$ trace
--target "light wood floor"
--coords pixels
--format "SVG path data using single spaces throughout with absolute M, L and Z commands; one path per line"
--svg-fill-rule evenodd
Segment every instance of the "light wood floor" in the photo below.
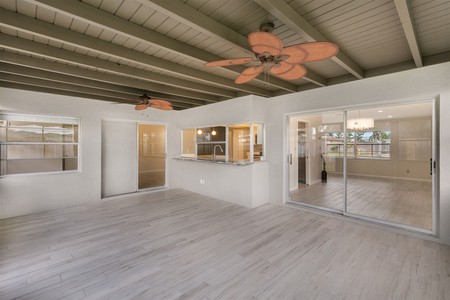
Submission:
M 301 211 L 293 208 L 265 205 L 255 209 L 250 209 L 180 190 L 171 190 L 148 194 L 139 194 L 127 198 L 106 201 L 98 205 L 80 207 L 8 219 L 0 220 L 0 299 L 130 299 L 378 299 L 450 299 L 450 247 L 334 218 Z
M 347 194 L 348 212 L 394 222 L 428 229 L 432 229 L 432 186 L 431 182 L 425 182 L 397 179 L 389 179 L 370 177 L 363 177 L 349 176 L 347 184 L 348 188 Z M 299 184 L 299 188 L 291 192 L 290 196 L 292 201 L 301 202 L 324 207 L 342 210 L 344 193 L 343 182 L 343 178 L 335 175 L 329 175 L 326 183 L 319 183 L 308 186 L 303 184 Z

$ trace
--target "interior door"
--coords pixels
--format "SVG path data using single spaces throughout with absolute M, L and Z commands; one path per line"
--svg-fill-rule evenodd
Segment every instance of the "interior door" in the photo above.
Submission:
M 162 125 L 138 124 L 138 190 L 160 187 L 166 186 L 166 127 Z
M 102 122 L 102 197 L 105 197 L 135 192 L 136 190 L 137 173 L 136 162 L 136 123 L 104 120 Z
M 307 159 L 307 127 L 305 122 L 298 122 L 298 154 L 297 152 L 298 158 L 298 183 L 302 184 L 306 184 L 307 182 L 307 170 L 306 172 L 307 165 L 306 167 Z

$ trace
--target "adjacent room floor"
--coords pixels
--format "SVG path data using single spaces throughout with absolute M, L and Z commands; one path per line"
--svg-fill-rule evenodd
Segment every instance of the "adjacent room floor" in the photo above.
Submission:
M 432 229 L 432 186 L 431 182 L 418 181 L 399 179 L 392 179 L 363 176 L 348 176 L 347 186 L 348 184 L 348 212 L 379 219 L 428 229 Z M 343 209 L 343 200 L 344 196 L 343 177 L 329 174 L 327 183 L 318 183 L 311 185 L 299 184 L 299 188 L 291 192 L 290 196 L 292 201 L 341 210 Z
M 174 299 L 178 298 L 203 299 L 450 299 L 450 247 L 344 220 L 331 216 L 324 216 L 287 207 L 268 205 L 250 209 L 181 190 L 170 190 L 147 194 L 142 193 L 93 205 L 0 220 L 0 299 L 81 299 L 85 298 L 126 299 Z

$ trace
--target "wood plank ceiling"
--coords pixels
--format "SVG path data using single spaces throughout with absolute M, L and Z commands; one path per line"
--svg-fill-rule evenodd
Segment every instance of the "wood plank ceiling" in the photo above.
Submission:
M 142 94 L 171 101 L 175 109 L 185 109 L 250 94 L 267 97 L 335 84 L 432 64 L 450 61 L 450 1 L 446 0 L 343 0 L 339 1 L 323 0 L 120 0 L 0 0 L 0 86 L 117 102 L 132 103 Z M 285 46 L 312 41 L 332 41 L 340 47 L 340 52 L 330 60 L 304 64 L 309 71 L 303 79 L 287 81 L 263 74 L 247 84 L 237 85 L 234 80 L 245 67 L 207 68 L 205 62 L 254 55 L 248 48 L 246 37 L 250 32 L 258 31 L 261 23 L 272 22 L 276 26 L 273 33 L 281 38 Z

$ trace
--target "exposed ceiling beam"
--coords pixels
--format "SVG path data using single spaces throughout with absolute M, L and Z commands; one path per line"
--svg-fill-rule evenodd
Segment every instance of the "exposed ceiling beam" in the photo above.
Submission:
M 60 95 L 84 98 L 92 100 L 92 99 L 105 101 L 112 102 L 128 104 L 133 104 L 126 100 L 120 101 L 116 98 L 111 98 L 106 96 L 87 94 L 79 92 L 60 90 L 32 85 L 3 81 L 0 80 L 0 87 L 24 90 Z M 185 104 L 173 104 L 172 106 L 176 109 L 192 108 L 192 106 Z M 132 106 L 129 107 L 133 110 Z
M 415 28 L 408 3 L 408 1 L 404 0 L 394 0 L 395 5 L 402 24 L 403 29 L 411 52 L 415 63 L 417 67 L 422 67 L 423 65 L 422 57 L 416 33 Z
M 169 17 L 174 19 L 195 29 L 200 32 L 207 33 L 212 36 L 219 38 L 233 47 L 239 47 L 242 51 L 248 55 L 252 55 L 253 53 L 248 47 L 247 38 L 239 33 L 224 25 L 186 4 L 180 1 L 154 0 L 136 0 L 139 2 L 153 9 L 161 12 Z M 47 0 L 36 0 L 40 2 L 47 2 Z
M 77 47 L 114 57 L 126 61 L 136 63 L 140 65 L 178 74 L 196 81 L 200 80 L 204 83 L 207 83 L 219 85 L 224 88 L 219 88 L 212 86 L 206 86 L 190 81 L 184 81 L 180 79 L 161 74 L 153 74 L 154 79 L 159 78 L 158 81 L 186 88 L 191 88 L 191 84 L 196 85 L 199 90 L 202 85 L 204 92 L 216 93 L 222 96 L 227 96 L 234 97 L 233 91 L 228 91 L 229 88 L 263 96 L 272 96 L 271 92 L 265 89 L 249 85 L 236 85 L 232 80 L 190 68 L 177 64 L 117 45 L 104 41 L 42 21 L 12 12 L 5 9 L 0 9 L 0 24 L 21 31 L 29 33 Z
M 73 52 L 61 49 L 0 33 L 0 39 L 2 42 L 2 47 L 26 53 L 33 54 L 52 59 L 64 62 L 68 62 L 87 67 L 95 66 L 98 69 L 114 73 L 120 75 L 125 75 L 133 78 L 136 80 L 128 80 L 130 86 L 170 94 L 213 102 L 221 101 L 218 96 L 203 93 L 193 90 L 184 89 L 174 86 L 169 86 L 156 83 L 152 80 L 148 80 L 152 73 L 147 71 L 122 65 Z M 125 78 L 114 75 L 96 72 L 96 80 L 121 84 L 119 78 Z M 82 77 L 87 74 L 82 68 L 70 67 L 71 71 L 75 76 Z M 52 68 L 58 68 L 57 72 L 71 75 L 64 65 L 52 64 Z M 22 65 L 26 64 L 20 58 L 11 63 Z M 0 56 L 7 56 L 11 58 L 12 56 L 5 52 Z M 91 71 L 87 76 L 91 77 L 94 76 Z M 32 64 L 37 62 L 27 60 Z M 40 65 L 44 64 L 43 60 Z
M 119 92 L 115 92 L 106 90 L 93 88 L 89 87 L 71 84 L 30 77 L 13 74 L 4 73 L 0 71 L 0 80 L 5 81 L 37 86 L 50 88 L 54 89 L 71 91 L 78 92 L 86 94 L 98 95 L 113 98 L 130 101 L 130 102 L 136 100 L 136 96 Z
M 102 28 L 113 31 L 134 39 L 152 44 L 183 56 L 195 59 L 202 62 L 208 62 L 224 59 L 206 51 L 168 37 L 163 34 L 148 29 L 144 27 L 101 10 L 93 7 L 82 2 L 74 0 L 28 0 L 28 2 L 65 14 L 78 19 L 93 23 Z M 292 92 L 296 90 L 296 85 L 277 79 L 271 80 L 271 85 L 283 89 L 288 90 Z M 243 71 L 246 67 L 238 66 L 226 67 L 226 69 L 237 74 Z M 257 80 L 262 83 L 266 84 L 262 75 Z M 176 4 L 184 4 L 178 1 L 166 1 Z M 320 78 L 317 74 L 316 79 Z
M 162 12 L 169 17 L 178 21 L 206 34 L 220 39 L 233 47 L 238 48 L 244 53 L 248 55 L 254 55 L 254 53 L 248 49 L 248 45 L 247 38 L 235 31 L 184 3 L 178 1 L 156 0 L 136 0 L 147 6 Z M 326 82 L 326 79 L 309 70 L 308 73 L 303 78 L 320 86 L 325 86 Z M 281 86 L 285 85 L 285 90 L 294 91 L 296 86 L 276 78 L 271 78 L 269 85 Z
M 79 77 L 50 72 L 42 70 L 6 63 L 0 62 L 0 71 L 4 73 L 26 76 L 28 77 L 41 78 L 46 80 L 50 80 L 63 83 L 68 83 L 82 86 L 93 87 L 109 91 L 133 95 L 141 95 L 146 92 L 145 90 L 111 84 L 103 82 L 95 81 Z
M 210 95 L 158 84 L 130 78 L 123 76 L 118 76 L 113 74 L 94 71 L 73 66 L 54 62 L 37 58 L 4 51 L 0 51 L 0 61 L 16 65 L 24 66 L 37 69 L 84 78 L 101 82 L 104 82 L 132 87 L 152 92 L 157 92 L 174 95 L 181 97 L 196 99 L 212 103 L 220 101 L 218 97 Z M 21 40 L 17 38 L 12 38 L 16 41 L 18 41 L 20 45 L 12 45 L 13 48 L 25 46 L 33 46 L 34 43 L 30 41 Z M 3 46 L 12 46 L 6 41 L 9 39 L 3 39 L 0 33 L 0 39 L 4 42 L 8 44 Z
M 0 71 L 5 73 L 46 80 L 60 83 L 64 83 L 102 90 L 124 94 L 128 94 L 131 96 L 123 98 L 131 100 L 137 100 L 142 94 L 146 93 L 153 98 L 158 98 L 172 101 L 173 102 L 191 104 L 195 106 L 206 105 L 205 101 L 173 96 L 166 94 L 153 92 L 149 92 L 145 90 L 133 88 L 125 86 L 116 85 L 84 78 L 71 76 L 27 67 L 0 62 Z
M 208 104 L 210 104 L 206 102 L 201 100 L 197 100 L 176 96 L 175 96 L 167 94 L 155 92 L 150 92 L 146 93 L 152 98 L 167 100 L 171 102 L 189 104 L 193 106 L 199 106 Z
M 324 36 L 293 9 L 284 1 L 274 0 L 253 0 L 267 11 L 280 20 L 280 21 L 299 33 L 309 42 L 318 41 L 328 41 L 325 36 Z M 364 78 L 364 71 L 342 51 L 339 51 L 339 53 L 331 59 L 355 76 L 360 79 Z

